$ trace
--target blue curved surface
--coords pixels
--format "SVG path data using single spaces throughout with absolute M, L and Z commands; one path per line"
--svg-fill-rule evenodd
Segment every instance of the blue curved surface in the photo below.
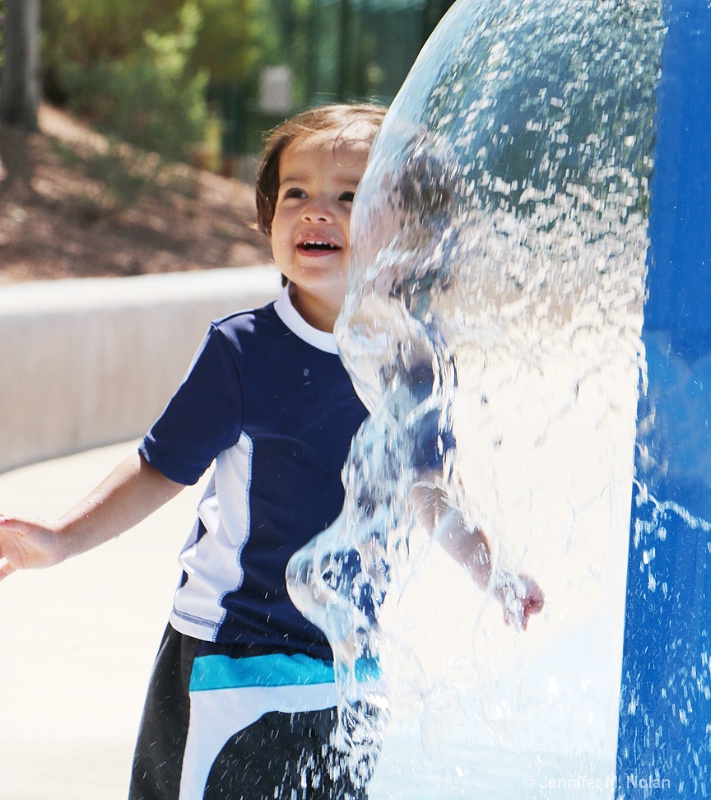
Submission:
M 651 245 L 643 338 L 647 352 L 648 391 L 640 404 L 636 472 L 640 484 L 632 509 L 617 776 L 617 798 L 680 797 L 711 796 L 711 525 L 711 245 L 711 5 L 705 0 L 675 0 L 665 6 L 668 32 L 662 57 L 662 72 L 658 90 L 658 120 L 650 224 Z

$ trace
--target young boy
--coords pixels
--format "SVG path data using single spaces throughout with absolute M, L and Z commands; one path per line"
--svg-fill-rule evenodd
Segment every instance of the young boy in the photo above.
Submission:
M 5 516 L 0 519 L 0 579 L 21 568 L 50 566 L 120 535 L 199 478 L 214 461 L 213 473 L 198 510 L 198 519 L 180 558 L 184 571 L 151 680 L 135 755 L 130 800 L 191 800 L 227 797 L 245 800 L 363 798 L 364 791 L 352 785 L 331 742 L 337 700 L 329 644 L 321 631 L 303 618 L 286 594 L 285 569 L 291 555 L 336 519 L 344 499 L 340 475 L 352 437 L 367 415 L 337 354 L 332 329 L 344 299 L 350 254 L 349 229 L 350 207 L 384 109 L 364 104 L 314 108 L 281 125 L 270 137 L 257 179 L 258 225 L 271 239 L 274 259 L 287 284 L 278 300 L 261 309 L 236 314 L 212 324 L 181 386 L 134 455 L 122 463 L 86 498 L 56 522 Z

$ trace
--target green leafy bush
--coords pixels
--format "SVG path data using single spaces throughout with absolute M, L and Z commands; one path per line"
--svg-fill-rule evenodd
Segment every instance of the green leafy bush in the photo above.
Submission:
M 191 148 L 202 140 L 210 115 L 205 99 L 207 76 L 204 72 L 196 73 L 187 67 L 201 21 L 200 11 L 193 2 L 184 5 L 180 13 L 180 24 L 177 32 L 159 34 L 153 31 L 144 32 L 142 47 L 122 60 L 103 58 L 91 65 L 80 65 L 71 61 L 63 67 L 62 81 L 66 88 L 71 108 L 89 119 L 113 138 L 128 142 L 143 149 L 156 152 L 165 159 L 182 160 Z

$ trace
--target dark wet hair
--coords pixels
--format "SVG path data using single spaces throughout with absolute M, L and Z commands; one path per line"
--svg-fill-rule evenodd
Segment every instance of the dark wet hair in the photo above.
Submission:
M 386 107 L 371 103 L 325 105 L 308 109 L 285 121 L 267 134 L 263 156 L 257 171 L 256 184 L 257 228 L 269 237 L 279 189 L 279 163 L 282 152 L 291 144 L 324 133 L 333 132 L 336 141 L 342 138 L 348 139 L 347 128 L 354 127 L 354 137 L 371 144 L 386 112 Z
M 438 217 L 451 211 L 450 206 L 457 194 L 460 177 L 457 173 L 457 162 L 442 151 L 435 138 L 430 133 L 423 133 L 410 140 L 404 148 L 407 158 L 402 161 L 399 169 L 392 178 L 394 205 L 406 214 L 415 216 L 421 221 L 433 221 Z

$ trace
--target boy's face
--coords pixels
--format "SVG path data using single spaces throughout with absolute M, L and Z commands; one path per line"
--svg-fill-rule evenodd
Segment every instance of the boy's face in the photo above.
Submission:
M 353 197 L 366 165 L 370 143 L 342 139 L 336 141 L 333 135 L 323 134 L 292 143 L 281 154 L 279 166 L 279 187 L 271 230 L 272 253 L 277 266 L 293 284 L 292 299 L 297 308 L 309 322 L 309 309 L 314 305 L 333 310 L 337 314 L 344 299 L 350 258 L 350 219 Z

